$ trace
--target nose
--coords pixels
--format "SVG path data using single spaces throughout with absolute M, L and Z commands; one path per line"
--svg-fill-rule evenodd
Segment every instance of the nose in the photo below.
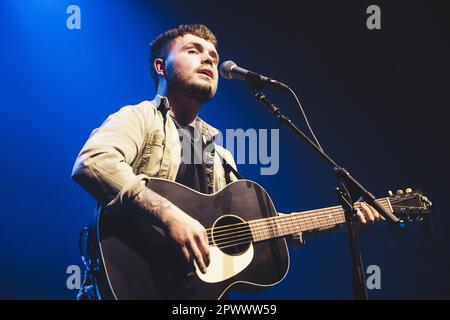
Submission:
M 203 59 L 203 63 L 210 64 L 208 65 L 213 65 L 213 61 L 212 57 L 208 54 L 206 54 Z

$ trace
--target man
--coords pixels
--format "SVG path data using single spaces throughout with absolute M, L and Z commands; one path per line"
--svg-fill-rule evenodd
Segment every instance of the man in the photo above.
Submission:
M 146 187 L 149 177 L 158 177 L 176 181 L 204 193 L 216 192 L 225 187 L 227 183 L 237 180 L 236 175 L 229 171 L 222 163 L 222 159 L 236 170 L 235 163 L 230 153 L 212 141 L 219 132 L 198 117 L 201 106 L 215 96 L 218 84 L 218 67 L 219 59 L 216 36 L 204 25 L 182 25 L 160 35 L 151 45 L 151 70 L 157 93 L 154 101 L 146 101 L 134 106 L 127 106 L 110 116 L 98 129 L 94 130 L 79 155 L 75 163 L 72 176 L 74 180 L 91 194 L 102 205 L 113 211 L 127 205 L 131 205 L 154 219 L 178 245 L 188 261 L 195 261 L 203 274 L 210 263 L 207 234 L 204 227 L 197 221 L 165 198 Z M 204 160 L 201 164 L 190 161 L 181 161 L 182 154 L 192 150 L 195 156 L 199 153 L 198 147 L 187 151 L 185 143 L 180 144 L 180 135 L 183 141 L 191 140 L 188 149 L 200 139 L 201 143 L 200 158 Z M 358 216 L 363 223 L 380 219 L 380 214 L 362 202 L 362 210 L 358 210 Z

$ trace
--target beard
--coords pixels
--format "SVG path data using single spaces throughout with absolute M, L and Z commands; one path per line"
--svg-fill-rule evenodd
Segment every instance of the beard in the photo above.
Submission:
M 195 81 L 194 77 L 190 77 L 182 74 L 181 73 L 177 73 L 172 70 L 172 72 L 168 72 L 165 78 L 168 85 L 170 89 L 178 92 L 202 104 L 206 103 L 208 101 L 214 97 L 216 90 L 211 83 Z

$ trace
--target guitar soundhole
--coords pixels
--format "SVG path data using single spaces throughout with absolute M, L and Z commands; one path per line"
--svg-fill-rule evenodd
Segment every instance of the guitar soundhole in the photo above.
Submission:
M 245 252 L 250 246 L 252 239 L 251 232 L 248 223 L 236 216 L 223 216 L 213 225 L 212 236 L 214 244 L 223 252 L 229 255 L 239 255 Z

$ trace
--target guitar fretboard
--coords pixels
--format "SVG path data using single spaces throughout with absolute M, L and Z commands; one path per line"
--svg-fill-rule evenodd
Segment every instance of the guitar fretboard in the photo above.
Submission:
M 294 234 L 301 232 L 311 231 L 330 228 L 345 222 L 345 214 L 342 206 L 335 206 L 326 208 L 307 211 L 288 214 L 270 218 L 253 220 L 248 222 L 253 239 L 253 242 L 261 241 Z M 392 208 L 388 198 L 382 198 L 377 200 L 387 211 L 392 212 Z

